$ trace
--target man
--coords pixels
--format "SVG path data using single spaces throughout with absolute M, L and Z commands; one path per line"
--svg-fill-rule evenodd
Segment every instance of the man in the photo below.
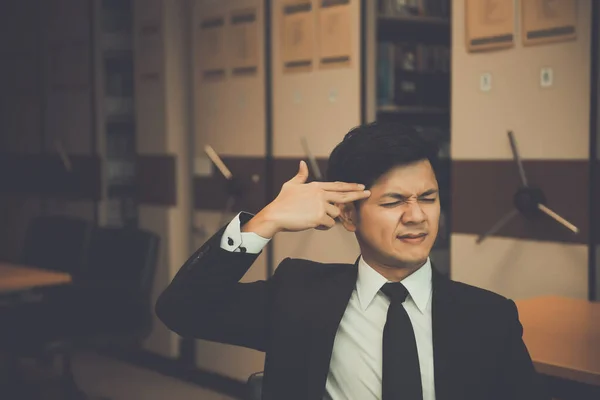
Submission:
M 284 184 L 277 198 L 254 216 L 242 213 L 203 245 L 185 264 L 158 300 L 156 311 L 161 321 L 180 335 L 253 348 L 266 352 L 263 398 L 277 400 L 355 399 L 359 400 L 544 399 L 528 352 L 521 338 L 522 330 L 514 303 L 496 294 L 447 279 L 432 269 L 429 254 L 437 235 L 440 212 L 438 185 L 434 170 L 436 149 L 411 128 L 369 124 L 351 130 L 330 155 L 327 174 L 329 182 L 306 183 L 309 170 L 302 161 L 297 175 Z M 337 218 L 347 230 L 355 233 L 362 254 L 355 264 L 325 264 L 299 259 L 284 259 L 270 280 L 250 283 L 239 283 L 268 241 L 279 232 L 332 228 Z

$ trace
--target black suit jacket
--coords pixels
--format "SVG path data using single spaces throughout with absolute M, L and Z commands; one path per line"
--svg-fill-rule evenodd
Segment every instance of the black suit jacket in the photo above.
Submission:
M 249 283 L 239 283 L 258 255 L 229 252 L 220 248 L 222 229 L 191 256 L 159 298 L 156 307 L 157 316 L 172 330 L 183 336 L 247 347 L 266 352 L 263 398 L 267 400 L 319 400 L 323 398 L 335 335 L 357 280 L 357 266 L 349 264 L 325 264 L 299 259 L 284 259 L 271 279 Z M 433 278 L 432 322 L 436 400 L 546 399 L 522 338 L 522 329 L 514 302 L 490 292 L 450 280 L 434 271 Z

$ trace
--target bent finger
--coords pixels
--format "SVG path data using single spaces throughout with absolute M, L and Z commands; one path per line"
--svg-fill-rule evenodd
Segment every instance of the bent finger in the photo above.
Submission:
M 316 229 L 321 230 L 328 230 L 335 226 L 335 220 L 328 216 L 324 216 L 320 221 L 319 224 L 320 225 L 316 227 Z
M 330 204 L 328 203 L 325 210 L 328 216 L 329 215 L 331 218 L 336 219 L 341 213 L 339 207 L 333 204 Z

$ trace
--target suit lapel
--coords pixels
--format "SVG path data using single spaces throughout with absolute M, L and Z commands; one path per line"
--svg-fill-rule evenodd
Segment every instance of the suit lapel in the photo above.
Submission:
M 308 387 L 308 399 L 319 399 L 323 398 L 335 338 L 338 328 L 356 284 L 357 274 L 357 263 L 353 266 L 349 264 L 342 264 L 328 267 L 333 270 L 327 271 L 316 279 L 311 287 L 311 307 L 314 319 L 311 319 L 310 355 L 309 361 L 310 369 Z
M 454 300 L 450 289 L 451 281 L 433 268 L 432 283 L 433 290 L 432 307 L 432 321 L 434 364 L 434 372 L 436 396 L 436 400 L 444 400 L 454 398 L 452 392 L 454 358 L 457 356 L 454 350 L 457 345 L 455 333 L 459 327 L 455 318 L 456 313 L 456 309 L 453 304 Z

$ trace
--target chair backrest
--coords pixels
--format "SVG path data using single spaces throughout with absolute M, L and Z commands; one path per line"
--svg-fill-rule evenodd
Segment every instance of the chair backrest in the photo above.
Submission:
M 140 229 L 132 228 L 104 227 L 96 227 L 92 232 L 89 249 L 86 259 L 85 281 L 95 285 L 111 287 L 116 293 L 126 295 L 144 302 L 151 302 L 151 292 L 156 269 L 160 237 L 154 233 Z
M 75 280 L 83 267 L 85 258 L 88 248 L 93 225 L 91 222 L 73 217 L 54 215 L 56 216 L 43 216 L 35 218 L 27 230 L 20 259 L 21 263 L 47 269 L 70 273 Z
M 262 400 L 262 389 L 264 373 L 262 372 L 258 372 L 253 374 L 248 378 L 247 383 L 247 400 Z

